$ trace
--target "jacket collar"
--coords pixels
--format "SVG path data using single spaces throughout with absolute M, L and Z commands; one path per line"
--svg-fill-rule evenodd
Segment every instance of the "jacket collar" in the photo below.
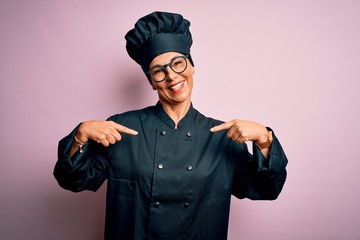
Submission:
M 156 105 L 156 110 L 157 114 L 161 121 L 162 121 L 169 127 L 174 129 L 175 127 L 175 123 L 165 111 L 160 102 L 158 101 Z M 193 122 L 195 115 L 195 110 L 193 107 L 192 102 L 186 115 L 182 118 L 178 124 L 178 128 L 182 128 L 191 123 L 192 122 Z

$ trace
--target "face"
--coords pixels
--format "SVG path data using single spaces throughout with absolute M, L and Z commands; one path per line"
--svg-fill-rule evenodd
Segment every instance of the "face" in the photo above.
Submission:
M 190 103 L 191 99 L 191 95 L 193 86 L 193 78 L 194 68 L 186 57 L 187 67 L 185 71 L 181 73 L 176 73 L 168 66 L 166 67 L 167 73 L 165 80 L 161 82 L 152 81 L 152 85 L 154 90 L 158 91 L 159 100 L 162 104 L 173 105 L 177 105 L 183 103 Z M 159 55 L 154 58 L 150 64 L 150 68 L 156 65 L 163 65 L 167 64 L 175 57 L 184 55 L 174 52 L 169 52 Z

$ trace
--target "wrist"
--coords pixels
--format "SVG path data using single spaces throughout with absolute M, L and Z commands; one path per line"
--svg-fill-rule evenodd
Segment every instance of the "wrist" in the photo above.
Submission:
M 77 131 L 75 135 L 76 139 L 81 143 L 86 144 L 88 141 L 89 140 L 87 136 L 87 132 L 88 126 L 87 128 L 88 123 L 86 122 L 82 122 L 79 126 Z
M 267 132 L 267 136 L 264 137 L 265 140 L 261 140 L 261 141 L 259 140 L 254 143 L 261 149 L 265 149 L 270 148 L 271 145 L 273 140 L 272 133 L 272 131 L 268 130 Z
M 76 144 L 79 148 L 79 152 L 81 153 L 85 152 L 83 150 L 83 146 L 87 144 L 87 141 L 85 142 L 80 141 L 76 136 L 76 134 L 73 139 L 74 144 Z

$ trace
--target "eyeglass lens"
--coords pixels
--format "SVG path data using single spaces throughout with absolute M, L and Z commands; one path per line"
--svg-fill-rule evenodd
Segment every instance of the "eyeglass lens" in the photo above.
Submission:
M 152 80 L 157 81 L 157 82 L 162 81 L 166 78 L 167 72 L 166 66 L 167 67 L 168 65 L 171 69 L 173 71 L 176 73 L 181 73 L 185 71 L 187 67 L 187 65 L 186 56 L 179 56 L 174 58 L 173 58 L 170 63 L 163 65 L 157 65 L 153 67 L 150 71 L 150 75 Z

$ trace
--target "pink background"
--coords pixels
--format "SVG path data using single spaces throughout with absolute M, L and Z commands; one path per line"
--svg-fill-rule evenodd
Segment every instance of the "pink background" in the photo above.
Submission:
M 287 182 L 279 199 L 272 202 L 233 199 L 230 218 L 229 239 L 278 239 L 302 240 L 307 239 L 360 239 L 360 175 L 360 141 L 359 83 L 360 79 L 360 1 L 341 0 L 269 1 L 149 1 L 143 0 L 119 1 L 1 0 L 0 5 L 0 176 L 0 240 L 37 239 L 99 240 L 103 237 L 105 185 L 96 193 L 86 192 L 75 194 L 60 188 L 51 174 L 55 163 L 58 140 L 70 132 L 82 120 L 103 119 L 113 114 L 155 104 L 158 96 L 150 87 L 139 66 L 129 58 L 125 50 L 124 36 L 138 18 L 154 10 L 175 11 L 190 19 L 194 42 L 192 53 L 196 67 L 193 105 L 206 115 L 225 120 L 241 118 L 260 122 L 272 127 L 281 141 L 289 159 Z

